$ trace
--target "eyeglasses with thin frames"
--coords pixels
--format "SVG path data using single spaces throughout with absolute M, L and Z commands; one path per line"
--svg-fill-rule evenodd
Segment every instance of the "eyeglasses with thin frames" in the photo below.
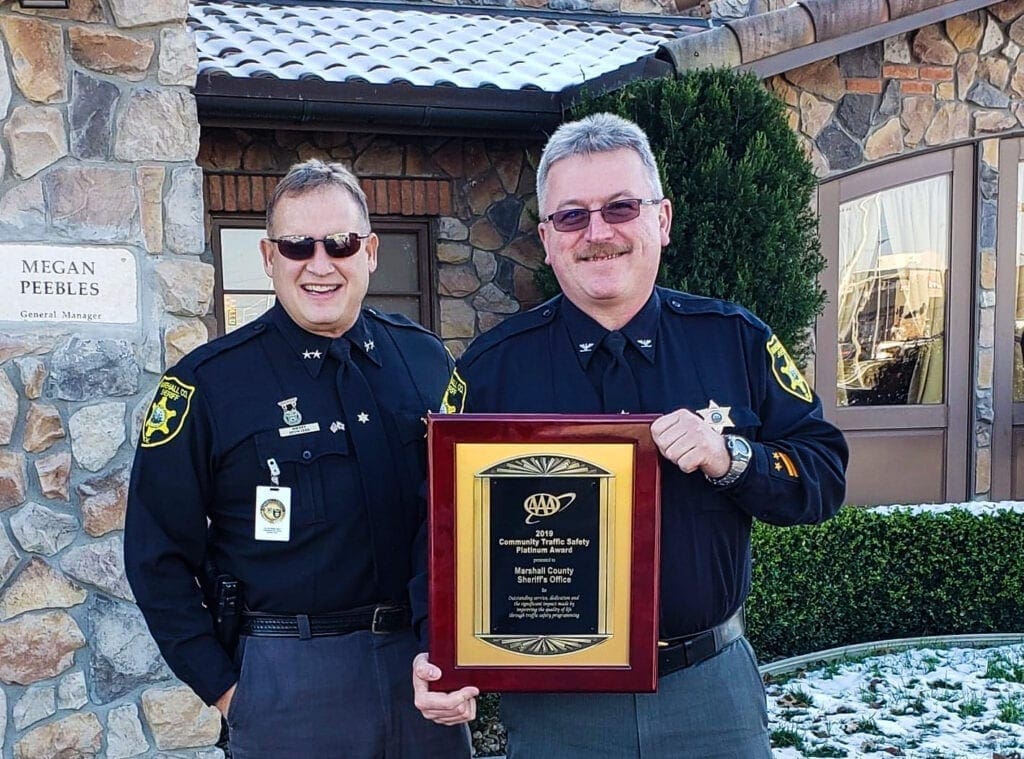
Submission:
M 582 230 L 589 225 L 591 213 L 599 212 L 603 220 L 609 224 L 620 224 L 636 219 L 640 214 L 641 206 L 659 204 L 664 199 L 646 199 L 628 198 L 612 201 L 597 209 L 571 208 L 557 211 L 542 218 L 542 222 L 551 222 L 555 230 L 562 232 L 569 232 Z
M 277 238 L 266 238 L 276 244 L 281 255 L 292 260 L 306 260 L 314 257 L 316 242 L 322 242 L 328 255 L 333 258 L 347 258 L 357 253 L 360 248 L 362 240 L 368 238 L 369 234 L 361 235 L 355 232 L 338 232 L 319 239 L 308 236 L 288 236 Z

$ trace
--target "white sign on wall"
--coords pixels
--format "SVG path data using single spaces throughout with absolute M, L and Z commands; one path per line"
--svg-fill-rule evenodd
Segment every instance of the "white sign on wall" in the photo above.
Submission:
M 126 248 L 16 244 L 0 244 L 0 321 L 37 322 L 81 322 L 115 324 L 134 324 L 137 320 L 137 267 L 134 255 Z

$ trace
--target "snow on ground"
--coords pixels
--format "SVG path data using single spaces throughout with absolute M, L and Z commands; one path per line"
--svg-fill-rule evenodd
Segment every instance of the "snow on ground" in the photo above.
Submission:
M 830 663 L 787 680 L 780 676 L 767 686 L 770 725 L 775 758 L 846 757 L 862 759 L 982 759 L 1024 759 L 1024 643 L 983 649 L 959 648 L 923 648 Z

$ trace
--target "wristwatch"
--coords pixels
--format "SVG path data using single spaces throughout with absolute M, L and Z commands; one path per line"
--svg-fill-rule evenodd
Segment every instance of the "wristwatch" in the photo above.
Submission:
M 709 483 L 717 487 L 726 487 L 735 483 L 747 469 L 752 455 L 752 447 L 748 440 L 740 436 L 730 434 L 724 436 L 726 447 L 730 455 L 731 460 L 729 468 L 725 474 L 720 477 L 706 477 Z

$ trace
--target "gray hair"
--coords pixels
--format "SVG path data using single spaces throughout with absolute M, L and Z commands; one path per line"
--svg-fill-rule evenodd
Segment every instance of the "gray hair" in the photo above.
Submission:
M 298 196 L 328 187 L 338 187 L 347 191 L 355 202 L 368 231 L 370 223 L 367 199 L 357 177 L 342 164 L 337 162 L 325 162 L 318 159 L 312 159 L 293 165 L 276 186 L 267 202 L 266 211 L 266 225 L 268 232 L 272 227 L 275 209 L 280 200 L 287 196 Z
M 536 186 L 540 214 L 545 214 L 546 184 L 549 170 L 556 161 L 580 155 L 587 155 L 624 149 L 631 149 L 640 157 L 652 190 L 657 198 L 664 197 L 658 167 L 650 147 L 649 141 L 643 130 L 633 122 L 611 113 L 601 113 L 588 116 L 580 120 L 566 123 L 559 126 L 547 142 L 537 169 Z

